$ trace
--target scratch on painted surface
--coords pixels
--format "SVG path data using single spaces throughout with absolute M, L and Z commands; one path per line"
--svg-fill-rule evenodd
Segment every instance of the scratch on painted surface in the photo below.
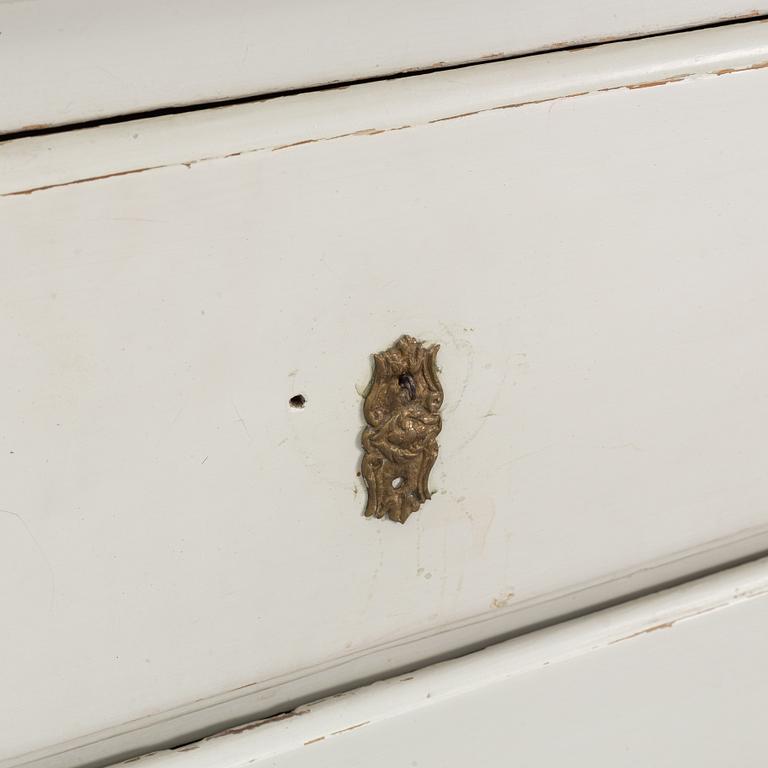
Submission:
M 376 584 L 384 564 L 384 546 L 380 527 L 378 527 L 377 532 L 379 559 L 377 564 L 371 573 L 369 587 L 364 610 L 366 613 L 369 609 L 375 593 Z
M 50 561 L 38 540 L 27 523 L 22 516 L 9 510 L 0 509 L 0 513 L 8 515 L 16 519 L 23 527 L 44 561 L 48 571 L 50 580 L 50 589 L 49 612 L 53 610 L 56 592 L 56 582 L 55 573 Z
M 432 124 L 465 118 L 496 111 L 511 109 L 581 97 L 587 95 L 625 89 L 630 90 L 657 87 L 683 81 L 699 75 L 727 75 L 752 70 L 768 68 L 768 62 L 759 62 L 745 67 L 723 69 L 710 72 L 688 73 L 657 81 L 642 81 L 535 100 L 530 100 L 494 106 L 433 119 L 421 124 L 405 124 L 397 127 L 379 128 L 367 128 L 340 134 L 307 138 L 286 144 L 262 146 L 225 154 L 114 172 L 10 192 L 2 193 L 2 197 L 20 196 L 67 186 L 87 183 L 160 169 L 184 166 L 188 168 L 201 163 L 228 159 L 258 152 L 283 150 L 320 142 L 327 142 L 345 138 L 371 136 L 405 130 L 421 125 Z
M 252 439 L 246 423 L 244 419 L 240 413 L 236 405 L 233 402 L 233 407 L 238 418 L 235 421 L 241 424 L 247 436 L 250 441 Z
M 484 415 L 480 416 L 478 420 L 479 422 L 473 431 L 460 445 L 455 451 L 455 455 L 459 454 L 467 448 L 469 444 L 475 440 L 488 422 L 487 414 L 495 414 L 495 409 L 501 396 L 502 396 L 510 371 L 510 362 L 512 355 L 508 355 L 503 364 L 503 373 L 501 379 Z

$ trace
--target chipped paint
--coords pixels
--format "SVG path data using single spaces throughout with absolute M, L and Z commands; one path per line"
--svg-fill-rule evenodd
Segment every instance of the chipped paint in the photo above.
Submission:
M 271 148 L 273 152 L 293 147 L 314 143 L 323 139 L 307 139 L 291 143 L 280 145 L 275 146 Z
M 715 71 L 713 74 L 720 76 L 721 75 L 726 75 L 744 71 L 757 70 L 761 69 L 768 68 L 768 62 L 759 62 L 743 68 L 728 68 Z
M 365 726 L 371 723 L 370 721 L 365 721 L 336 731 L 331 733 L 332 736 L 338 735 L 343 733 L 357 729 Z
M 45 131 L 50 129 L 54 127 L 53 124 L 39 123 L 41 124 L 31 124 L 23 126 L 19 129 L 18 133 L 34 132 Z
M 746 10 L 737 15 L 723 16 L 718 19 L 719 22 L 730 22 L 744 20 L 759 17 L 763 15 L 763 12 L 758 9 L 753 9 L 749 10 Z
M 660 80 L 640 83 L 626 86 L 628 90 L 642 89 L 666 85 L 672 83 L 679 82 L 693 76 L 690 72 L 683 75 Z
M 609 642 L 608 645 L 612 645 L 643 635 L 652 633 L 660 630 L 669 629 L 673 627 L 676 621 L 671 621 L 658 624 L 653 626 L 633 633 L 624 637 Z
M 508 104 L 495 106 L 435 119 L 428 121 L 428 124 L 434 124 L 479 115 L 484 113 L 518 108 L 533 105 L 541 104 L 583 96 L 590 92 L 578 92 L 576 93 L 543 99 L 522 101 Z
M 249 723 L 240 726 L 236 726 L 220 732 L 206 739 L 206 741 L 220 738 L 226 736 L 241 734 L 258 728 L 262 726 L 305 715 L 312 710 L 308 708 L 301 710 L 296 710 Z
M 488 110 L 477 110 L 475 111 L 467 112 L 440 118 L 436 118 L 429 121 L 428 120 L 428 124 L 432 124 L 459 119 L 476 115 L 482 112 Z
M 23 190 L 5 193 L 1 196 L 6 197 L 32 194 L 32 193 L 56 188 L 66 186 L 76 185 L 116 177 L 141 173 L 157 169 L 163 167 L 171 167 L 176 164 L 170 164 L 167 166 L 153 166 L 116 172 L 64 182 L 36 187 Z
M 497 609 L 506 608 L 513 599 L 515 595 L 513 591 L 508 591 L 497 597 L 492 600 L 490 604 L 490 608 Z
M 355 136 L 371 136 L 381 134 L 386 132 L 403 130 L 412 126 L 405 125 L 393 128 L 374 128 L 362 129 L 346 133 L 323 137 L 312 138 L 290 143 L 273 146 L 268 148 L 273 152 L 296 147 L 308 144 L 324 142 Z M 260 151 L 258 150 L 249 150 L 252 151 Z

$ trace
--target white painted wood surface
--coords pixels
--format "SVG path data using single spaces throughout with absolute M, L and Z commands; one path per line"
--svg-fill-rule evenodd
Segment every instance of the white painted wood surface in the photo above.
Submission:
M 164 742 L 245 716 L 279 710 L 328 689 L 409 665 L 765 548 L 768 531 L 764 438 L 768 424 L 768 285 L 762 222 L 767 148 L 764 141 L 767 24 L 624 44 L 419 78 L 5 144 L 0 209 L 0 345 L 9 375 L 0 380 L 0 553 L 5 631 L 0 637 L 0 722 L 12 724 L 0 745 L 4 765 L 69 766 Z M 369 356 L 405 331 L 440 343 L 447 406 L 433 499 L 405 526 L 361 519 L 365 493 L 357 479 L 360 396 L 370 373 Z M 291 410 L 287 400 L 299 391 L 308 398 L 305 410 Z M 387 257 L 386 273 L 370 268 Z
M 768 64 L 768 22 L 754 23 L 529 57 L 507 62 L 494 62 L 457 70 L 274 99 L 243 105 L 136 121 L 0 143 L 0 194 L 20 193 L 30 189 L 86 181 L 99 176 L 228 159 L 244 153 L 268 152 L 288 145 L 330 140 L 352 133 L 377 135 L 379 131 L 417 127 L 465 114 L 548 101 L 553 111 L 563 97 L 609 92 L 618 88 L 634 89 L 680 78 L 719 76 Z
M 441 0 L 258 0 L 130 0 L 1 0 L 0 5 L 0 132 L 18 131 L 43 125 L 56 125 L 176 105 L 201 103 L 487 59 L 496 59 L 532 51 L 635 36 L 768 13 L 768 3 L 743 0 L 647 0 L 643 2 L 604 0 L 576 3 L 566 0 L 445 2 Z
M 768 563 L 763 561 L 520 638 L 469 656 L 296 709 L 292 714 L 140 760 L 136 768 L 238 768 L 249 766 L 280 768 L 388 768 L 395 766 L 442 768 L 567 765 L 582 768 L 634 768 L 688 766 L 720 768 L 725 765 L 757 768 L 765 765 L 765 691 L 768 686 Z

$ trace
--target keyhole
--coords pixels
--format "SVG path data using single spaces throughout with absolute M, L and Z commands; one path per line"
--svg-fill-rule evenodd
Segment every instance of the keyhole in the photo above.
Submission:
M 409 373 L 404 373 L 400 375 L 398 380 L 399 386 L 407 391 L 410 399 L 413 400 L 416 395 L 416 388 L 415 381 Z

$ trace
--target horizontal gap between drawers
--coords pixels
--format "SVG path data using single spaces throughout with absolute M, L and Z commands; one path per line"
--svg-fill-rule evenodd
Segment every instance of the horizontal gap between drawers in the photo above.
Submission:
M 614 104 L 647 99 L 646 95 L 669 87 L 675 94 L 695 83 L 710 88 L 722 76 L 738 78 L 750 69 L 757 78 L 768 69 L 768 19 L 747 23 L 660 36 L 468 66 L 464 68 L 322 91 L 169 115 L 163 118 L 135 119 L 0 143 L 0 164 L 5 168 L 0 180 L 0 198 L 32 195 L 75 185 L 97 184 L 162 170 L 186 173 L 213 162 L 245 162 L 253 156 L 318 147 L 327 142 L 387 139 L 424 127 L 450 125 L 449 121 L 471 121 L 480 116 L 523 107 L 525 112 L 568 99 L 570 109 L 580 108 L 582 101 L 602 97 Z M 734 93 L 730 85 L 723 91 Z
M 691 572 L 627 592 L 617 597 L 600 600 L 578 609 L 561 612 L 544 620 L 534 621 L 513 631 L 501 632 L 483 640 L 462 644 L 448 651 L 421 657 L 417 663 L 393 665 L 381 673 L 356 678 L 347 684 L 318 687 L 311 695 L 289 700 L 282 707 L 250 710 L 240 716 L 213 718 L 204 726 L 193 727 L 187 720 L 192 715 L 217 709 L 233 699 L 229 697 L 217 697 L 213 700 L 196 702 L 197 707 L 190 711 L 185 708 L 169 712 L 160 721 L 126 723 L 115 732 L 98 732 L 52 747 L 45 748 L 0 762 L 0 768 L 53 768 L 73 766 L 80 768 L 103 768 L 124 761 L 129 761 L 163 750 L 183 750 L 186 746 L 222 732 L 259 721 L 279 720 L 303 705 L 343 694 L 377 682 L 413 673 L 431 665 L 463 658 L 481 650 L 574 620 L 580 619 L 735 568 L 768 558 L 768 548 L 763 548 L 743 556 L 727 557 L 716 565 L 694 568 Z M 170 721 L 178 721 L 176 737 L 157 737 L 153 730 Z M 707 548 L 668 560 L 668 565 L 707 554 Z M 644 566 L 617 579 L 615 574 L 605 581 L 616 581 L 647 571 L 654 571 L 653 566 Z M 744 539 L 764 539 L 768 534 L 768 529 L 763 528 Z M 350 660 L 344 659 L 323 667 L 324 671 L 346 665 Z M 391 648 L 410 643 L 410 639 L 381 646 Z M 243 700 L 249 697 L 248 691 L 229 691 L 230 695 L 240 693 Z M 740 539 L 730 543 L 738 546 Z M 577 588 L 572 594 L 583 591 Z
M 648 34 L 622 37 L 609 37 L 595 41 L 545 49 L 536 52 L 503 57 L 483 59 L 442 67 L 408 70 L 387 76 L 363 78 L 309 87 L 241 97 L 218 101 L 188 104 L 127 113 L 104 118 L 51 126 L 41 126 L 20 131 L 0 134 L 0 143 L 33 137 L 63 133 L 138 120 L 197 112 L 213 108 L 242 105 L 302 94 L 341 90 L 356 85 L 397 80 L 435 73 L 459 70 L 485 63 L 509 61 L 526 58 L 528 59 L 552 53 L 579 50 L 617 42 L 651 39 L 695 31 L 725 27 L 768 20 L 768 15 L 751 15 L 743 17 Z

